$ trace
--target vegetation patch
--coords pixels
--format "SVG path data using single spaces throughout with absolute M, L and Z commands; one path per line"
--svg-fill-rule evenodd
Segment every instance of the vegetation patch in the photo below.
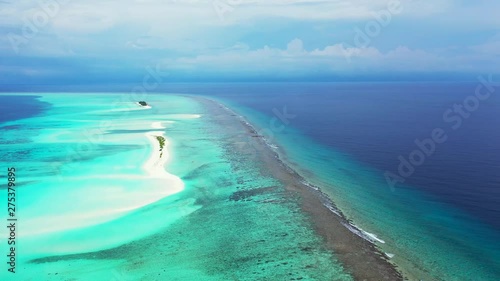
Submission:
M 158 140 L 160 147 L 160 153 L 161 151 L 160 157 L 162 157 L 163 153 L 163 149 L 165 145 L 165 138 L 161 136 L 156 136 L 157 141 Z

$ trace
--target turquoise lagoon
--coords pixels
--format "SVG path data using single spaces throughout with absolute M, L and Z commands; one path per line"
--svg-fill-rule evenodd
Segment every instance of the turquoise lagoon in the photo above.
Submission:
M 36 116 L 7 121 L 2 124 L 1 168 L 15 167 L 17 172 L 17 248 L 16 274 L 9 273 L 3 265 L 0 280 L 352 280 L 349 274 L 324 247 L 296 202 L 285 199 L 284 190 L 278 181 L 260 172 L 259 163 L 250 162 L 251 155 L 238 155 L 229 148 L 243 134 L 223 126 L 228 116 L 214 116 L 191 97 L 155 94 L 145 97 L 152 108 L 141 107 L 126 94 L 22 94 L 37 97 L 37 102 L 45 103 L 46 109 Z M 161 156 L 155 137 L 162 135 L 168 140 Z M 2 239 L 0 250 L 7 254 L 7 243 Z M 262 194 L 257 191 L 263 187 L 274 192 Z M 0 201 L 6 203 L 7 193 L 1 192 Z M 2 237 L 8 236 L 3 230 Z

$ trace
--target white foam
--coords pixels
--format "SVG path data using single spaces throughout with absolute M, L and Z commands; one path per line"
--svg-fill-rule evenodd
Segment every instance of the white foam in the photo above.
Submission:
M 341 217 L 341 215 L 336 208 L 335 208 L 330 204 L 329 203 L 327 204 L 324 203 L 323 205 L 326 207 L 333 213 L 340 217 Z M 314 187 L 312 187 L 313 189 L 318 190 L 320 190 Z
M 365 231 L 359 227 L 351 223 L 344 223 L 342 224 L 352 232 L 362 238 L 372 243 L 378 242 L 384 244 L 385 244 L 385 241 L 377 237 L 375 234 Z
M 132 107 L 129 106 L 132 104 L 128 103 L 122 103 L 127 107 L 123 108 L 116 108 L 108 110 L 102 110 L 94 111 L 93 113 L 113 112 L 135 111 L 136 110 L 144 110 L 151 109 L 152 107 L 148 105 L 147 106 L 143 106 L 141 105 L 137 102 L 133 103 L 138 106 Z
M 378 238 L 377 235 L 374 234 L 369 232 L 363 231 L 365 230 L 360 229 L 363 233 L 371 239 L 371 240 L 376 241 L 380 243 L 385 244 L 385 241 L 381 239 Z
M 165 116 L 168 118 L 177 119 L 196 119 L 201 118 L 201 115 L 199 114 L 170 114 Z

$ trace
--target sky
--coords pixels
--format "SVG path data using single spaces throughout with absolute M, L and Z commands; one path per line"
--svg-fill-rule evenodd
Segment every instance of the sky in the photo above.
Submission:
M 204 0 L 39 0 L 0 0 L 0 84 L 50 84 L 121 83 L 140 81 L 148 73 L 152 71 L 172 81 L 305 80 L 379 79 L 394 80 L 411 77 L 465 77 L 500 73 L 500 2 L 487 0 L 466 1 L 462 0 Z

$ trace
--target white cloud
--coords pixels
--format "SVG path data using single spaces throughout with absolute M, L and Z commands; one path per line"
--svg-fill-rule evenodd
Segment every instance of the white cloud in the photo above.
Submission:
M 304 48 L 302 40 L 301 40 L 297 38 L 287 44 L 287 48 L 285 53 L 292 55 L 299 55 L 303 53 L 305 51 Z
M 486 42 L 482 44 L 473 46 L 471 48 L 472 50 L 483 53 L 484 55 L 499 56 L 500 54 L 500 33 L 498 33 Z
M 285 49 L 272 48 L 268 46 L 252 50 L 245 48 L 233 48 L 220 53 L 178 58 L 163 59 L 164 67 L 174 70 L 179 69 L 187 70 L 212 69 L 222 70 L 254 71 L 258 70 L 266 72 L 281 71 L 319 71 L 323 70 L 334 71 L 351 71 L 362 68 L 380 68 L 386 70 L 424 70 L 430 67 L 434 70 L 441 65 L 441 70 L 446 70 L 443 63 L 446 59 L 422 50 L 415 50 L 402 46 L 388 52 L 384 53 L 372 47 L 355 48 L 351 47 L 347 48 L 340 44 L 327 46 L 322 49 L 306 50 L 301 39 L 295 39 L 290 41 Z
M 436 0 L 430 4 L 412 3 L 416 0 L 279 0 L 165 0 L 109 0 L 105 1 L 93 0 L 45 0 L 40 2 L 54 4 L 45 7 L 36 1 L 19 1 L 13 2 L 0 9 L 1 18 L 0 23 L 9 24 L 23 24 L 24 17 L 31 20 L 34 14 L 45 11 L 57 11 L 50 16 L 56 30 L 67 30 L 77 32 L 97 32 L 119 24 L 134 24 L 149 25 L 153 30 L 153 34 L 157 30 L 172 31 L 174 25 L 178 29 L 185 30 L 192 26 L 199 26 L 224 25 L 264 18 L 283 18 L 304 20 L 341 19 L 371 19 L 374 12 L 386 9 L 390 1 L 399 1 L 403 7 L 408 7 L 407 12 L 411 13 L 428 14 L 444 8 L 448 0 Z M 221 20 L 218 16 L 217 5 L 224 5 L 223 13 L 226 20 Z
M 57 16 L 52 19 L 52 27 L 55 33 L 81 33 L 86 34 L 100 32 L 108 29 L 116 25 L 120 21 L 117 15 L 104 11 L 97 10 L 93 11 L 85 10 L 81 5 L 77 5 L 73 6 L 69 6 Z
M 32 56 L 71 56 L 79 59 L 88 57 L 99 58 L 117 57 L 128 58 L 137 66 L 161 58 L 172 68 L 185 70 L 208 69 L 234 71 L 276 70 L 289 71 L 353 70 L 364 68 L 391 70 L 442 70 L 473 69 L 475 62 L 487 60 L 499 55 L 500 38 L 466 48 L 466 40 L 453 52 L 462 54 L 453 56 L 443 51 L 428 49 L 418 49 L 412 46 L 398 46 L 400 38 L 391 37 L 390 32 L 396 30 L 396 26 L 388 26 L 381 37 L 363 47 L 354 47 L 340 43 L 346 31 L 342 24 L 353 22 L 353 28 L 374 19 L 374 13 L 386 9 L 391 0 L 121 0 L 68 0 L 51 12 L 39 5 L 38 1 L 20 0 L 0 5 L 0 29 L 21 32 L 27 21 L 33 21 L 34 15 L 46 12 L 50 18 L 47 24 L 40 28 L 38 34 L 25 45 L 21 55 Z M 397 17 L 415 20 L 415 32 L 420 32 L 420 37 L 425 38 L 425 27 L 419 29 L 418 24 L 425 21 L 426 25 L 437 24 L 448 27 L 457 34 L 463 30 L 488 30 L 500 26 L 500 17 L 495 16 L 500 4 L 480 0 L 465 4 L 450 0 L 421 1 L 417 0 L 401 0 L 402 12 Z M 273 47 L 284 43 L 284 38 L 303 38 L 315 36 L 310 34 L 313 24 L 323 28 L 315 40 L 304 42 L 299 39 L 292 39 L 284 48 Z M 8 40 L 0 36 L 0 55 L 11 55 Z M 288 32 L 272 38 L 261 29 L 268 27 L 265 23 L 277 23 L 269 27 L 276 32 Z M 213 3 L 223 3 L 226 8 L 223 19 L 219 18 Z M 394 47 L 391 51 L 376 49 L 381 45 Z M 89 64 L 89 69 L 96 65 L 97 59 Z M 46 3 L 53 3 L 57 0 L 42 0 Z M 301 27 L 296 32 L 289 27 Z M 426 42 L 417 42 L 421 46 L 425 46 Z M 341 23 L 339 28 L 334 27 L 337 22 Z

